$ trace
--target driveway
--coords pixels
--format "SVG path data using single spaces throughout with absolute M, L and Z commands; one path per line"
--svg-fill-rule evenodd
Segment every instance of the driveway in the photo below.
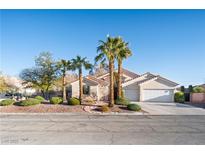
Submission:
M 177 103 L 171 102 L 166 103 L 162 102 L 133 102 L 131 103 L 136 103 L 140 105 L 142 108 L 144 110 L 149 113 L 146 114 L 153 115 L 205 115 L 205 109 L 197 107 L 192 106 L 190 105 Z

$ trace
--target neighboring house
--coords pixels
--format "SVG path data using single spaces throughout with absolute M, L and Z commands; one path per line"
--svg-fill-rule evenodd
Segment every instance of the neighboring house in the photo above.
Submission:
M 174 101 L 174 93 L 178 84 L 174 82 L 160 76 L 149 73 L 149 72 L 142 75 L 139 75 L 135 73 L 125 69 L 123 69 L 122 72 L 122 87 L 126 98 L 132 101 L 145 101 L 143 102 L 150 101 L 170 102 Z M 109 92 L 109 73 L 106 73 L 102 75 L 97 77 L 96 77 L 89 75 L 83 78 L 83 89 L 84 95 L 89 95 L 93 97 L 97 100 L 108 100 Z M 70 90 L 70 96 L 73 97 L 78 97 L 79 95 L 79 82 L 80 81 L 76 80 L 69 84 L 71 85 Z
M 31 95 L 32 95 L 37 91 L 33 88 L 28 88 L 24 85 L 23 84 L 22 85 L 23 81 L 17 77 L 13 76 L 5 76 L 5 80 L 7 84 L 8 84 L 10 88 L 10 92 L 12 91 L 14 93 L 19 93 L 30 96 Z

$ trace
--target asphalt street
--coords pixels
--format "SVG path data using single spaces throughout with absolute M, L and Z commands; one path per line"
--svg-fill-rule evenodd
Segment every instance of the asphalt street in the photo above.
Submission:
M 174 144 L 178 145 L 191 144 L 205 144 L 205 116 L 196 115 L 198 116 L 188 115 L 176 116 L 170 116 L 128 115 L 70 115 L 66 114 L 56 115 L 51 114 L 43 115 L 26 115 L 14 114 L 10 115 L 0 114 L 0 143 L 3 144 L 41 144 L 45 145 L 52 144 L 113 144 L 120 144 L 126 145 L 133 144 L 149 144 L 153 145 Z

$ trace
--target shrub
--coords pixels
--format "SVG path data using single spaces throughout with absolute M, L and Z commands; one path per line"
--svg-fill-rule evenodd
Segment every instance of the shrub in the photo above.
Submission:
M 63 99 L 60 97 L 53 97 L 50 99 L 50 103 L 53 104 L 58 104 L 63 103 Z
M 31 98 L 30 98 L 26 100 L 24 100 L 20 102 L 19 103 L 20 106 L 29 106 L 36 105 L 41 103 L 42 102 L 37 99 Z
M 204 93 L 205 91 L 205 89 L 202 87 L 198 86 L 193 88 L 193 93 Z
M 181 88 L 181 92 L 185 92 L 185 87 L 183 86 L 181 86 L 180 90 Z
M 110 110 L 110 109 L 107 105 L 103 105 L 102 107 L 101 105 L 100 111 L 103 112 L 109 112 Z
M 126 105 L 130 104 L 130 101 L 127 99 L 123 97 L 119 97 L 115 100 L 115 104 L 120 105 Z
M 80 100 L 78 98 L 72 97 L 74 98 L 70 98 L 68 101 L 68 104 L 71 105 L 80 105 Z
M 42 102 L 45 100 L 42 96 L 36 96 L 35 99 L 37 99 Z
M 87 97 L 83 100 L 86 102 L 90 104 L 94 104 L 95 102 L 95 100 L 91 97 Z
M 128 104 L 127 106 L 128 110 L 135 111 L 140 111 L 141 109 L 141 107 L 137 104 Z
M 3 100 L 0 102 L 0 106 L 5 106 L 12 105 L 15 101 L 11 99 L 5 99 L 7 100 Z
M 184 103 L 185 100 L 185 96 L 183 92 L 176 92 L 174 97 L 175 101 L 175 102 Z

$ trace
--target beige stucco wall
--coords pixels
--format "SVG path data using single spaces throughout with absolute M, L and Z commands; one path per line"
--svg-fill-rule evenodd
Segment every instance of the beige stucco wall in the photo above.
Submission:
M 77 81 L 72 83 L 71 82 L 72 89 L 72 93 L 71 97 L 79 97 L 79 82 Z
M 149 83 L 149 81 L 146 83 L 141 85 L 142 88 L 145 89 L 175 89 L 172 85 L 167 82 L 164 81 L 160 79 L 156 79 L 158 80 L 150 81 Z
M 194 103 L 205 103 L 205 93 L 191 93 L 190 98 L 191 102 Z
M 91 96 L 97 100 L 99 99 L 98 90 L 98 86 L 90 86 L 90 96 Z
M 109 98 L 109 86 L 99 86 L 98 88 L 99 100 L 108 100 Z
M 97 100 L 98 93 L 97 95 L 98 89 L 97 91 L 98 87 L 97 85 L 92 85 L 91 83 L 87 82 L 83 82 L 83 85 L 87 85 L 90 86 L 90 94 L 91 96 L 96 98 Z M 78 81 L 71 83 L 72 89 L 72 97 L 79 97 L 79 81 Z

